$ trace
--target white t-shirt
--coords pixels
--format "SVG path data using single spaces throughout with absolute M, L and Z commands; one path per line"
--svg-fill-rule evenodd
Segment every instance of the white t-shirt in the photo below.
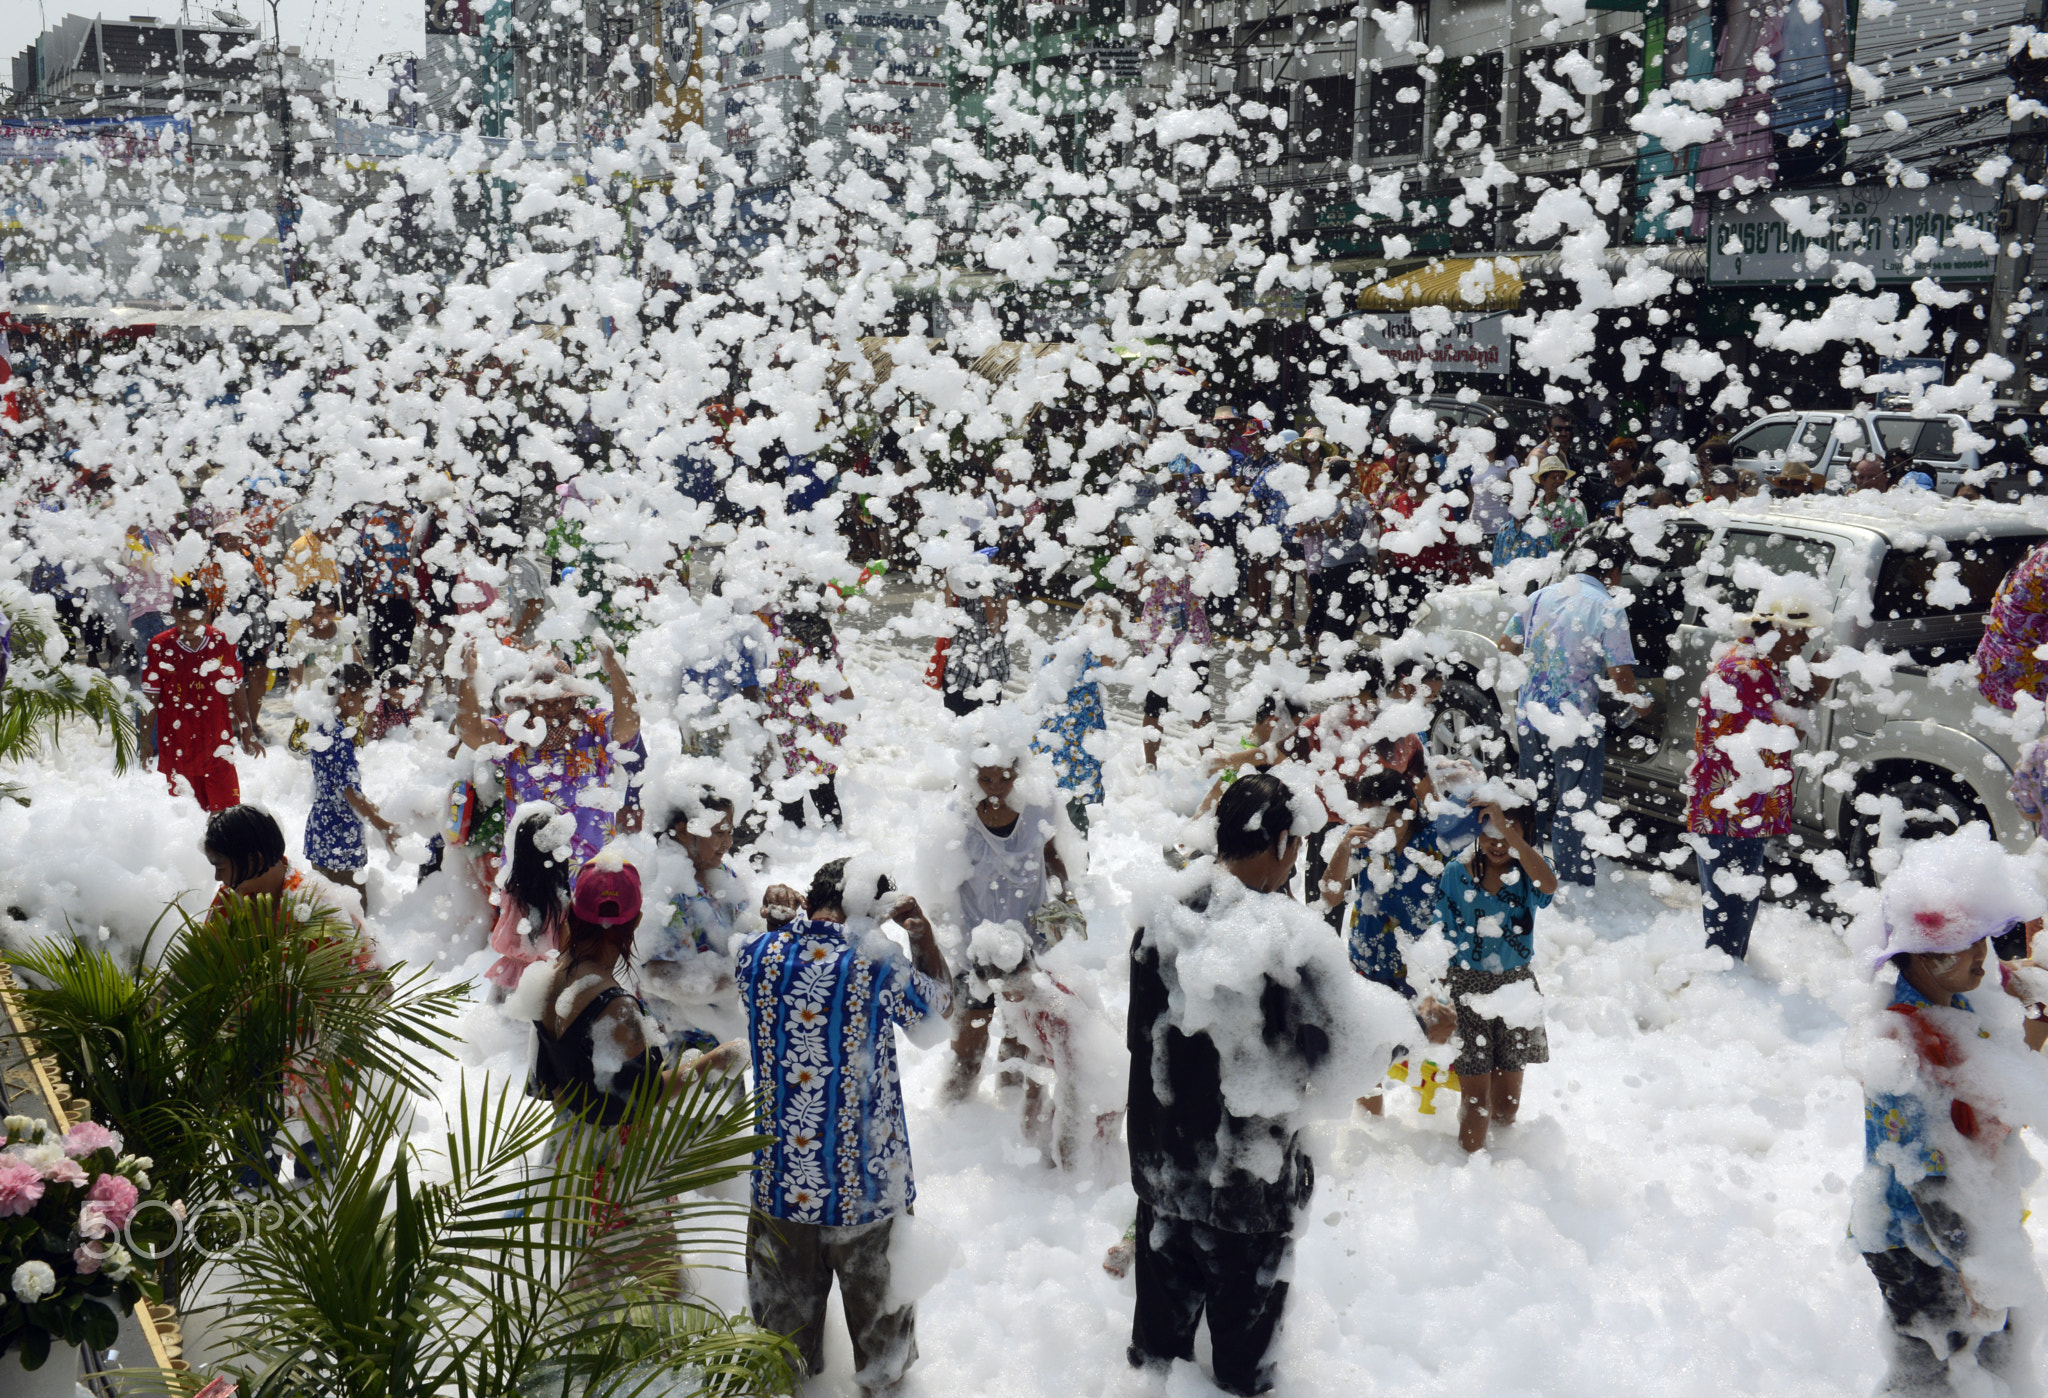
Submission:
M 971 815 L 965 844 L 970 870 L 959 891 L 964 928 L 969 932 L 984 922 L 1015 922 L 1031 932 L 1031 918 L 1048 899 L 1048 891 L 1044 848 L 1055 832 L 1055 816 L 1050 806 L 1027 806 L 1006 836 L 999 836 L 982 823 L 978 815 Z

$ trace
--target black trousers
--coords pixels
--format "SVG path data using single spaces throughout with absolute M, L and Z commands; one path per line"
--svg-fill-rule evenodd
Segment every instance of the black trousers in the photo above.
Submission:
M 823 823 L 838 827 L 842 825 L 842 813 L 836 790 L 836 778 L 826 776 L 810 789 L 810 800 Z M 783 821 L 797 828 L 804 828 L 806 824 L 805 802 L 801 799 L 793 802 L 779 804 Z
M 823 1340 L 827 1301 L 836 1276 L 856 1363 L 856 1383 L 878 1388 L 899 1379 L 917 1357 L 914 1304 L 888 1309 L 891 1275 L 889 1249 L 894 1217 L 863 1225 L 834 1227 L 763 1218 L 758 1214 L 749 1219 L 748 1286 L 750 1313 L 761 1328 L 794 1338 L 812 1375 L 823 1369 Z
M 369 669 L 381 680 L 396 671 L 409 671 L 417 616 L 412 601 L 402 596 L 373 598 L 367 605 L 369 628 Z
M 1262 1393 L 1273 1387 L 1272 1366 L 1265 1358 L 1284 1310 L 1288 1284 L 1279 1275 L 1293 1248 L 1290 1233 L 1230 1233 L 1163 1214 L 1141 1199 L 1137 1211 L 1135 1267 L 1136 1301 L 1128 1359 L 1134 1367 L 1162 1366 L 1174 1359 L 1192 1360 L 1194 1332 L 1207 1310 L 1216 1385 L 1236 1396 Z
M 1892 1327 L 1888 1375 L 1877 1391 L 1882 1394 L 1937 1395 L 1954 1392 L 1948 1376 L 1951 1359 L 1974 1348 L 1976 1365 L 1999 1378 L 2009 1376 L 2012 1348 L 2009 1318 L 2002 1331 L 1986 1334 L 1966 1326 L 1971 1305 L 1955 1272 L 1926 1263 L 1904 1247 L 1863 1255 L 1884 1297 Z M 1926 1335 L 1944 1332 L 1940 1349 Z

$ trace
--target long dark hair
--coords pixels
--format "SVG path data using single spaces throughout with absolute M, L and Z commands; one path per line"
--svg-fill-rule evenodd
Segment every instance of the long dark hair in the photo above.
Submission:
M 285 838 L 277 822 L 267 811 L 244 803 L 209 815 L 203 839 L 203 849 L 229 863 L 233 876 L 229 883 L 232 888 L 264 873 L 286 858 Z
M 537 840 L 540 831 L 558 815 L 551 810 L 534 812 L 521 821 L 514 834 L 510 869 L 506 873 L 505 890 L 528 911 L 535 932 L 558 917 L 569 903 L 570 874 L 565 852 L 550 853 L 540 849 Z

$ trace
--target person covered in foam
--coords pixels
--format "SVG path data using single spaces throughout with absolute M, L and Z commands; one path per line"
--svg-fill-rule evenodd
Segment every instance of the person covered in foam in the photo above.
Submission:
M 2048 1074 L 2023 1040 L 2021 1000 L 2012 995 L 1977 992 L 1994 960 L 1991 939 L 2042 915 L 2048 904 L 2030 868 L 1977 828 L 1909 845 L 1850 935 L 1871 948 L 1869 964 L 1883 991 L 1844 1048 L 1848 1064 L 1863 1083 L 1866 1163 L 1853 1191 L 1849 1237 L 1878 1284 L 1888 1320 L 1886 1393 L 1940 1394 L 2038 1392 L 2039 1368 L 2033 1352 L 2043 1313 L 2044 1291 L 2024 1223 L 2025 1188 L 2039 1169 L 2016 1135 L 2020 1126 L 2048 1127 Z

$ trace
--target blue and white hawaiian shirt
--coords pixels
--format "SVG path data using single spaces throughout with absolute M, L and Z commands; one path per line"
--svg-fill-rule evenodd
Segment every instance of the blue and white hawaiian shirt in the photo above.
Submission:
M 1597 682 L 1612 667 L 1636 664 L 1625 608 L 1596 578 L 1580 573 L 1537 591 L 1508 623 L 1506 637 L 1524 645 L 1529 674 L 1518 695 L 1518 717 L 1526 729 L 1529 708 L 1539 705 L 1558 712 L 1568 703 L 1582 715 L 1597 714 L 1601 695 Z
M 1086 804 L 1102 804 L 1105 799 L 1102 760 L 1087 750 L 1086 741 L 1089 733 L 1106 731 L 1106 714 L 1100 682 L 1087 677 L 1104 664 L 1091 650 L 1082 654 L 1077 671 L 1077 682 L 1071 687 L 1061 708 L 1049 717 L 1033 740 L 1032 750 L 1050 755 L 1059 787 L 1072 793 Z M 1049 655 L 1044 663 L 1050 663 L 1055 658 Z
M 762 1107 L 761 1130 L 776 1141 L 755 1155 L 753 1206 L 769 1217 L 828 1226 L 850 1226 L 874 1222 L 907 1210 L 916 1197 L 893 1033 L 899 1024 L 919 1038 L 942 1038 L 951 1004 L 950 985 L 919 972 L 877 933 L 857 949 L 840 925 L 803 917 L 747 941 L 737 954 L 737 982 L 746 1006 L 755 1090 Z

